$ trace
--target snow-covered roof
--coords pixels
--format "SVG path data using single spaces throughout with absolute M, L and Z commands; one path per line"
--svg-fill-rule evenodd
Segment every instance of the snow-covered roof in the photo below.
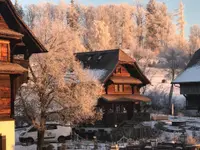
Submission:
M 106 76 L 107 70 L 103 69 L 84 69 L 89 72 L 88 73 L 91 77 L 93 79 L 97 80 L 101 80 Z
M 177 83 L 189 83 L 200 82 L 200 64 L 197 64 L 193 66 L 189 68 L 188 68 L 177 77 L 172 83 L 176 84 Z

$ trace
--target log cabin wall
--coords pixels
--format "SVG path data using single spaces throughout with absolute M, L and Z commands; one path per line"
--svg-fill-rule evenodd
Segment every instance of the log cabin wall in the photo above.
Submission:
M 4 28 L 8 28 L 8 25 L 6 24 L 4 19 L 0 13 L 0 27 Z
M 132 94 L 132 90 L 133 92 L 132 87 L 133 86 L 126 84 L 110 84 L 112 85 L 108 85 L 107 92 L 107 94 Z
M 10 117 L 11 109 L 10 107 L 11 103 L 11 91 L 10 84 L 11 86 L 10 80 L 10 76 L 8 75 L 0 75 L 0 118 L 5 117 L 9 118 Z
M 23 83 L 27 83 L 28 79 L 28 72 L 25 72 L 25 73 L 19 76 L 16 76 L 14 80 L 14 84 L 13 87 L 14 85 L 13 90 L 15 96 L 19 88 Z M 29 61 L 28 60 L 18 59 L 14 59 L 13 62 L 19 64 L 25 68 L 28 69 Z
M 118 84 L 110 83 L 110 85 L 109 83 L 105 89 L 107 90 L 106 93 L 109 94 L 140 94 L 140 87 L 139 89 L 138 85 L 130 84 L 124 84 L 126 83 Z M 114 70 L 113 76 L 122 77 L 122 81 L 123 79 L 123 77 L 129 77 L 131 76 L 127 69 L 124 66 L 120 65 L 118 67 L 117 65 L 115 72 Z
M 199 94 L 200 92 L 200 83 L 188 83 L 186 84 L 180 84 L 180 93 L 183 94 Z
M 129 72 L 128 72 L 126 68 L 121 65 L 118 65 L 116 68 L 116 69 L 113 74 L 113 76 L 123 76 L 121 77 L 127 76 L 125 77 L 130 76 L 131 76 Z

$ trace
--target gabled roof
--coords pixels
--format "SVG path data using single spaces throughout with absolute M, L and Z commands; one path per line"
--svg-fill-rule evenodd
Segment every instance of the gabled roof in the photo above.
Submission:
M 36 53 L 47 52 L 47 50 L 46 49 L 34 35 L 28 27 L 17 13 L 11 1 L 9 0 L 0 0 L 0 14 L 3 18 L 3 19 L 6 23 L 8 28 L 7 31 L 8 31 L 7 33 L 4 29 L 4 34 L 8 36 L 9 35 L 18 36 L 23 35 L 24 35 L 23 37 L 21 36 L 22 40 L 25 44 L 27 47 L 29 51 L 29 54 Z M 1 28 L 6 28 L 6 25 L 1 24 Z M 3 31 L 2 32 L 3 34 Z
M 101 51 L 85 52 L 77 53 L 75 54 L 77 59 L 82 63 L 84 68 L 87 68 L 93 70 L 104 70 L 105 72 L 105 74 L 101 77 L 100 81 L 103 83 L 105 83 L 109 78 L 115 70 L 118 64 L 128 64 L 134 68 L 138 73 L 142 79 L 144 85 L 145 84 L 149 84 L 150 82 L 142 72 L 139 68 L 135 60 L 126 54 L 126 53 L 119 49 L 114 49 L 112 50 L 105 50 Z
M 172 82 L 172 84 L 176 84 L 189 83 L 195 83 L 200 82 L 200 49 L 198 50 L 197 50 L 188 64 L 186 68 L 182 73 L 178 75 L 176 79 Z
M 197 64 L 199 64 L 200 60 L 200 49 L 196 51 L 192 57 L 192 58 L 189 63 L 188 62 L 187 68 L 189 68 Z

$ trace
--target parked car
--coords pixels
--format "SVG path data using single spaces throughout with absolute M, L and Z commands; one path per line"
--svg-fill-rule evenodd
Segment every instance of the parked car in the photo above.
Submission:
M 63 143 L 67 140 L 71 138 L 72 130 L 71 126 L 69 125 L 65 125 L 65 126 L 55 123 L 46 123 L 46 128 L 44 136 L 44 141 L 47 142 L 56 142 Z M 22 143 L 26 143 L 28 145 L 32 144 L 37 141 L 37 130 L 34 126 L 30 126 L 27 130 L 20 133 L 19 140 Z

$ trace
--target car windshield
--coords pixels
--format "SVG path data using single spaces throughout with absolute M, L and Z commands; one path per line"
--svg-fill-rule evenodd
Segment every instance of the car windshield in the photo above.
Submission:
M 27 127 L 25 131 L 28 131 L 32 129 L 33 127 L 33 125 L 29 126 L 28 129 Z

